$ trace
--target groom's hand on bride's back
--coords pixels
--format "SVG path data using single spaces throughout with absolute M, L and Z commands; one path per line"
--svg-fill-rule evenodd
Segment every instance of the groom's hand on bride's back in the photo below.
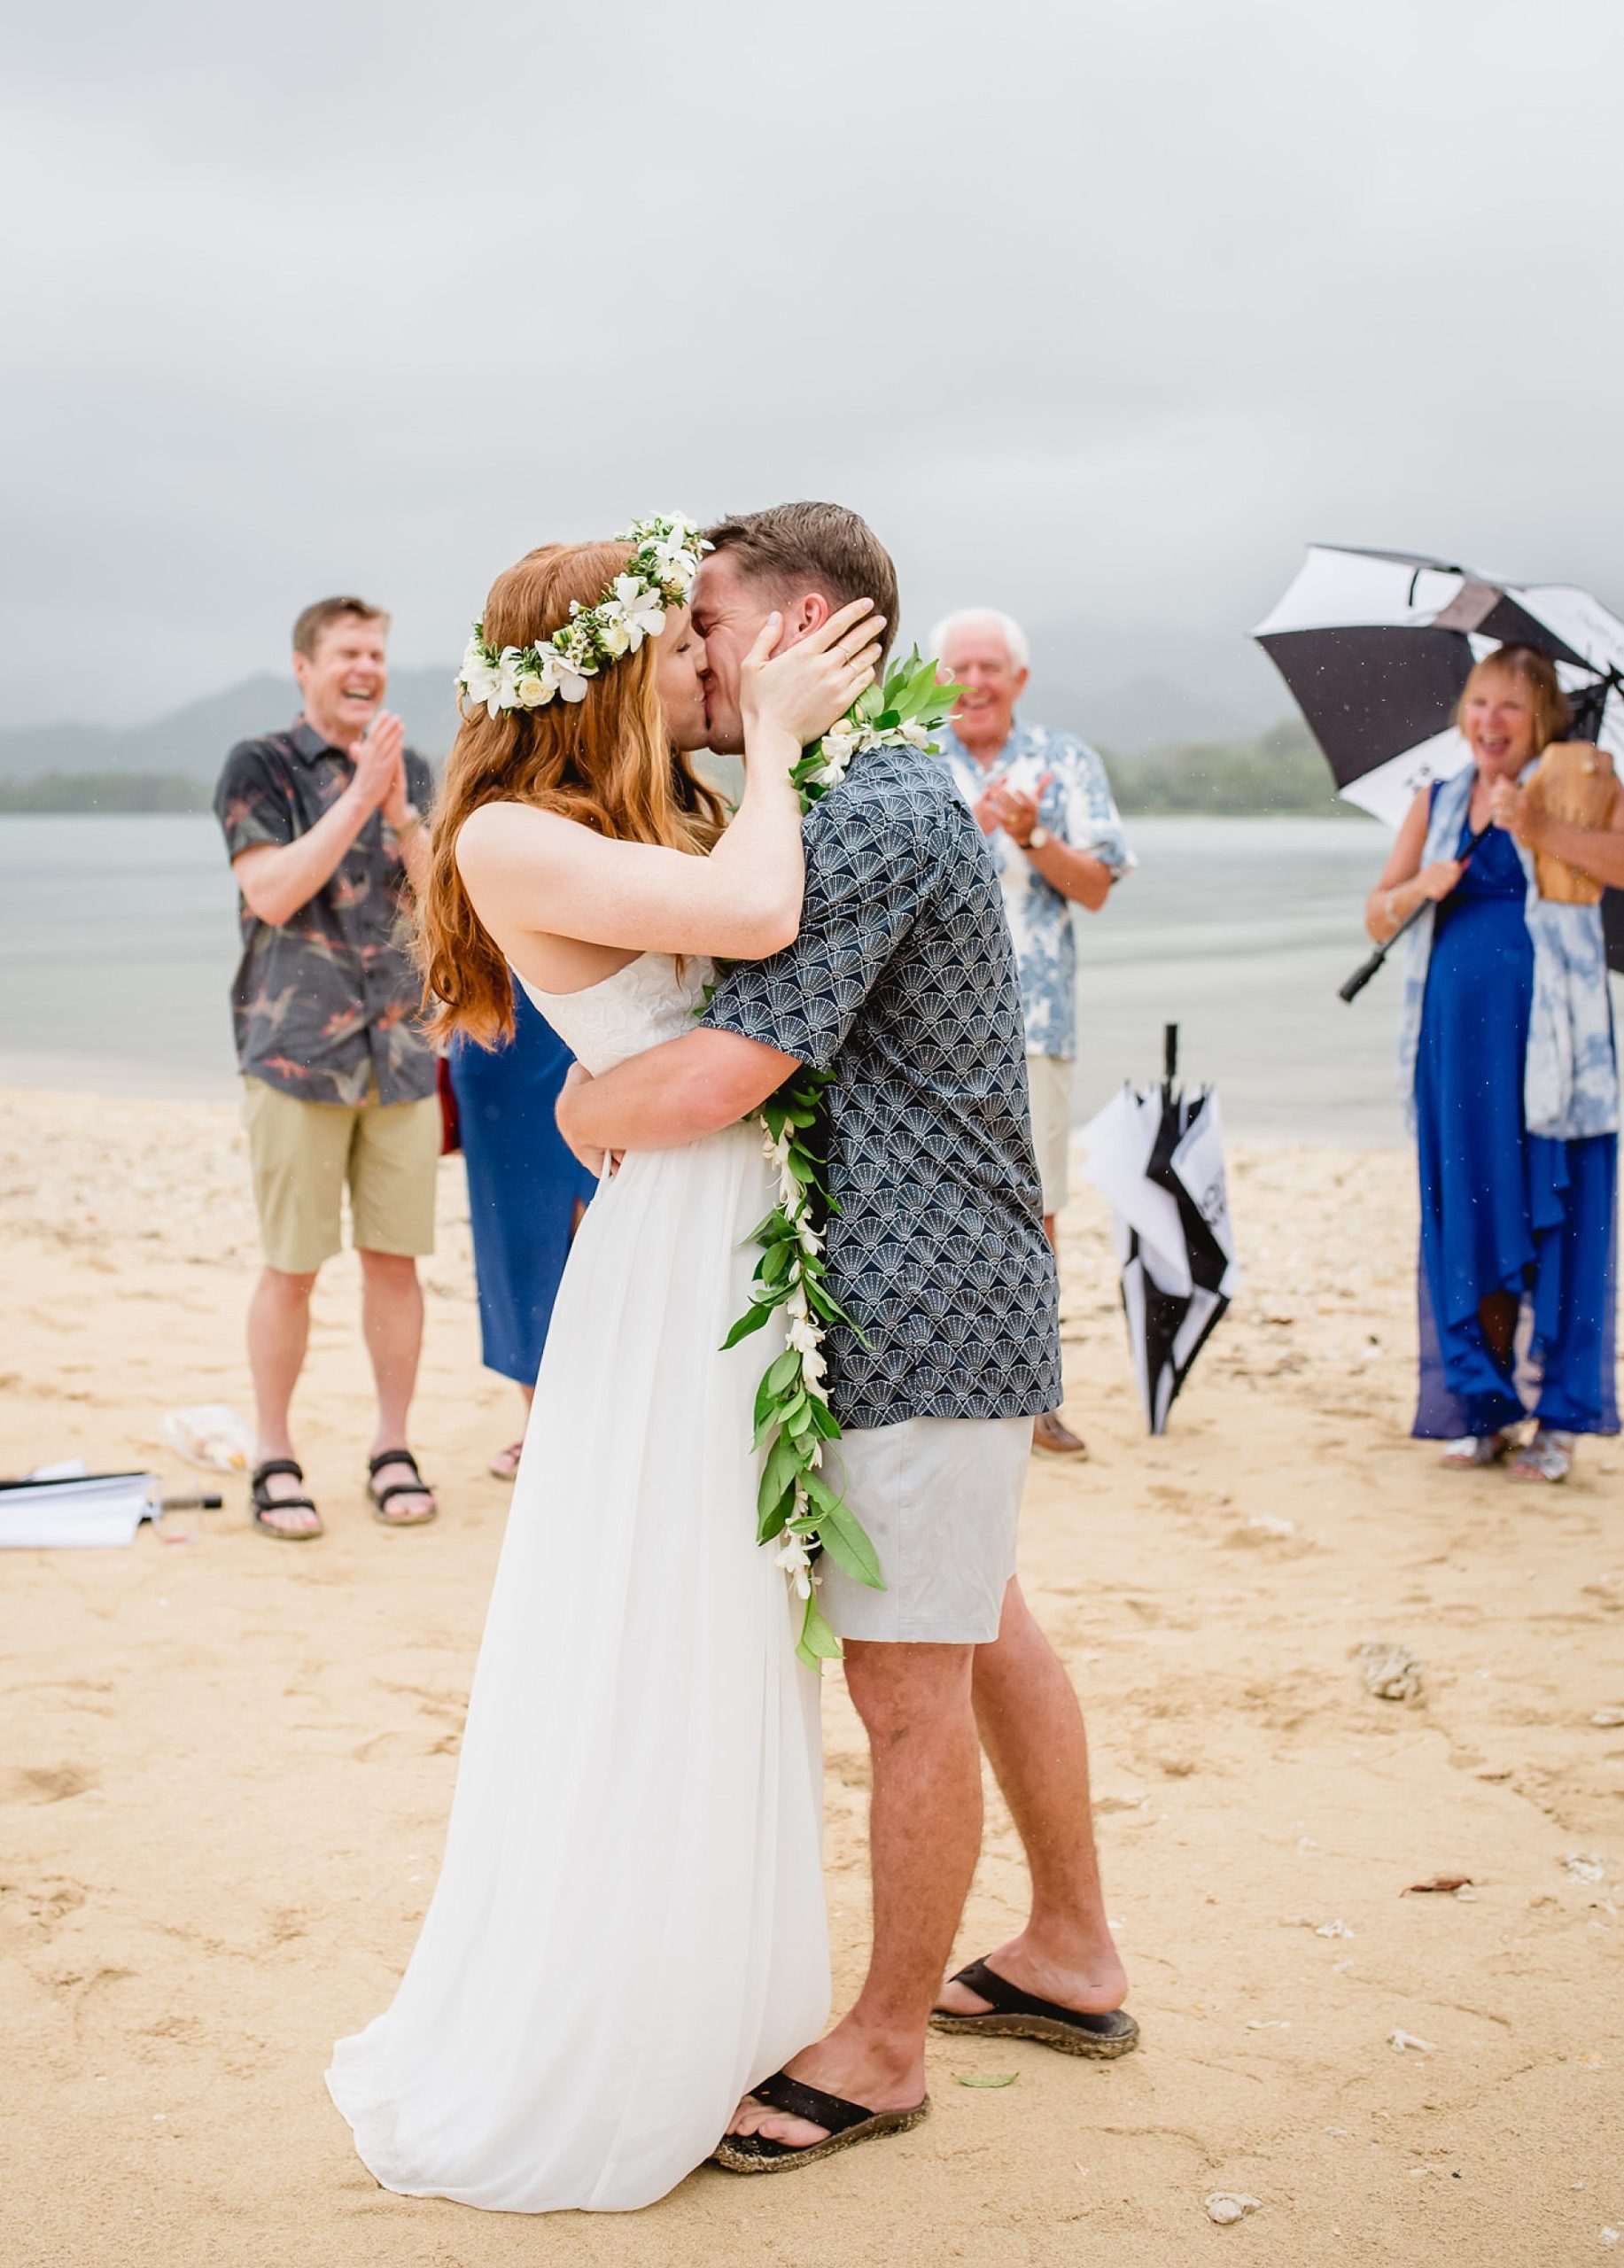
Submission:
M 556 1104 L 556 1121 L 564 1143 L 583 1168 L 600 1179 L 611 1178 L 619 1167 L 622 1153 L 586 1139 L 579 1132 L 576 1106 L 584 1091 L 593 1084 L 593 1076 L 579 1061 L 571 1064 Z

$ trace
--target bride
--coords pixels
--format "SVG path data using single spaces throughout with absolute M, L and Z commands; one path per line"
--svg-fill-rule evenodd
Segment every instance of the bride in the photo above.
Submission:
M 327 2083 L 368 2166 L 386 2188 L 514 2211 L 635 2209 L 659 2198 L 711 2153 L 743 2094 L 821 2030 L 829 2009 L 816 1678 L 797 1665 L 784 1578 L 756 1541 L 753 1393 L 780 1340 L 762 1332 L 725 1355 L 717 1350 L 749 1297 L 751 1230 L 775 1196 L 758 1127 L 747 1122 L 688 1147 L 629 1155 L 600 1190 L 576 1239 L 550 1330 L 472 1691 L 441 1873 L 408 1969 L 389 2010 L 336 2048 Z M 447 768 L 423 921 L 441 1025 L 490 1042 L 511 1024 L 511 974 L 594 1074 L 688 1028 L 716 958 L 765 958 L 796 935 L 804 889 L 799 809 L 789 767 L 872 680 L 879 623 L 861 601 L 775 659 L 773 616 L 743 669 L 744 794 L 732 823 L 687 756 L 706 743 L 703 649 L 684 604 L 702 546 L 688 522 L 641 522 L 626 543 L 542 547 L 497 579 L 463 666 L 464 719 Z

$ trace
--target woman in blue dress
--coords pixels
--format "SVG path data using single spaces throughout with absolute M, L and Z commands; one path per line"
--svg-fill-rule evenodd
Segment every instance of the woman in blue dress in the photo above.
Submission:
M 1420 1195 L 1418 1437 L 1445 1440 L 1445 1464 L 1476 1467 L 1508 1457 L 1516 1478 L 1558 1482 L 1571 1470 L 1576 1435 L 1618 1432 L 1614 1362 L 1618 1081 L 1599 906 L 1542 897 L 1533 853 L 1549 853 L 1597 882 L 1624 883 L 1624 793 L 1602 828 L 1566 823 L 1539 809 L 1522 783 L 1541 754 L 1567 729 L 1567 710 L 1550 660 L 1528 648 L 1503 647 L 1475 665 L 1457 717 L 1473 763 L 1417 796 L 1366 910 L 1367 929 L 1381 943 L 1421 904 L 1433 908 L 1410 934 L 1400 1055 L 1417 1139 Z M 1465 856 L 1469 837 L 1487 827 L 1483 841 Z
M 467 1177 L 485 1365 L 518 1384 L 528 1413 L 555 1301 L 576 1224 L 596 1184 L 561 1140 L 554 1116 L 557 1097 L 573 1057 L 522 990 L 516 987 L 514 1037 L 492 1051 L 459 1038 L 452 1046 L 449 1067 Z M 515 1478 L 523 1444 L 521 1438 L 493 1456 L 489 1469 L 499 1479 Z

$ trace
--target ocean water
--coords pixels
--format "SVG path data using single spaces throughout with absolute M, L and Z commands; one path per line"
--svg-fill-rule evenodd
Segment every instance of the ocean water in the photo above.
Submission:
M 1254 1138 L 1388 1145 L 1403 1139 L 1393 1074 L 1397 971 L 1387 969 L 1352 1006 L 1337 999 L 1336 987 L 1366 953 L 1360 910 L 1387 850 L 1386 830 L 1363 820 L 1155 818 L 1131 824 L 1138 865 L 1097 915 L 1081 915 L 1077 1116 L 1087 1116 L 1122 1083 L 1160 1075 L 1164 1023 L 1179 1024 L 1181 1076 L 1217 1085 L 1231 1130 Z M 72 1091 L 227 1098 L 236 1093 L 228 997 L 237 955 L 235 897 L 214 821 L 206 816 L 0 817 L 0 1082 Z

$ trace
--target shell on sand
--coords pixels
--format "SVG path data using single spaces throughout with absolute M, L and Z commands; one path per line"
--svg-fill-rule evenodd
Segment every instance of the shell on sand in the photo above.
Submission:
M 1619 788 L 1610 753 L 1585 742 L 1554 742 L 1544 750 L 1527 791 L 1529 802 L 1553 819 L 1584 827 L 1603 828 L 1611 823 Z M 1599 902 L 1604 886 L 1567 861 L 1544 850 L 1535 851 L 1535 863 L 1540 894 L 1550 901 L 1591 905 Z

